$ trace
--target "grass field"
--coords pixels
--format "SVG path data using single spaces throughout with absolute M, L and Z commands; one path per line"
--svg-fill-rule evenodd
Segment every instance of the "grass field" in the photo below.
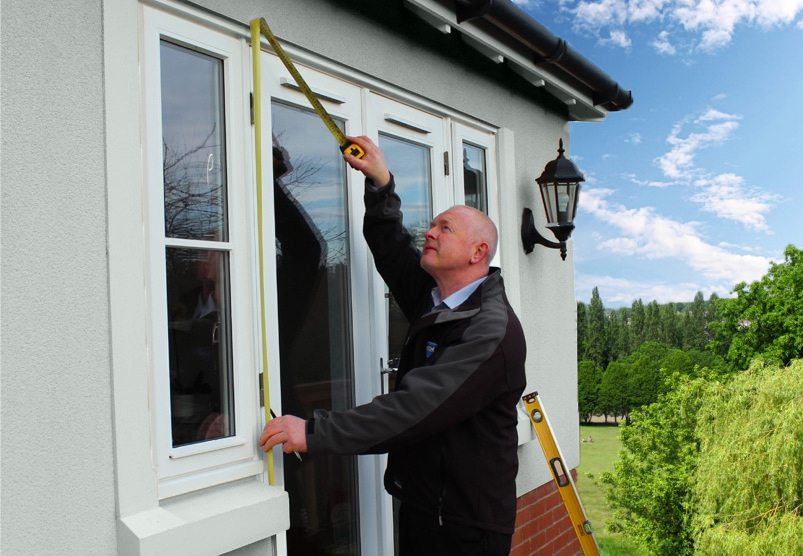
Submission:
M 618 457 L 619 445 L 619 429 L 616 425 L 599 425 L 580 426 L 581 443 L 580 448 L 580 464 L 577 469 L 577 480 L 576 485 L 583 505 L 593 529 L 602 556 L 645 556 L 645 552 L 641 551 L 621 535 L 606 532 L 606 522 L 612 518 L 613 513 L 606 503 L 603 488 L 598 482 L 602 471 L 613 471 L 613 465 Z M 593 474 L 594 478 L 590 479 L 586 476 L 587 472 Z M 594 442 L 587 442 L 590 436 Z

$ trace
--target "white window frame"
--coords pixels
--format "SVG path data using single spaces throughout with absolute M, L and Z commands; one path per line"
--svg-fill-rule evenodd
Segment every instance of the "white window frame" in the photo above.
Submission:
M 142 55 L 144 94 L 144 138 L 146 193 L 146 226 L 150 304 L 150 385 L 154 463 L 158 470 L 160 499 L 260 473 L 264 465 L 255 447 L 259 424 L 257 378 L 258 349 L 253 332 L 258 326 L 254 309 L 256 305 L 253 258 L 256 252 L 251 227 L 253 220 L 249 208 L 254 206 L 252 181 L 245 169 L 252 161 L 244 153 L 254 151 L 250 139 L 248 70 L 250 57 L 244 49 L 244 41 L 163 12 L 145 9 L 143 13 Z M 172 442 L 169 373 L 165 252 L 166 247 L 181 247 L 201 249 L 219 249 L 229 253 L 232 352 L 235 435 L 174 448 Z M 163 161 L 161 111 L 160 47 L 162 39 L 223 60 L 224 108 L 226 143 L 229 242 L 214 242 L 165 238 L 162 167 Z
M 497 173 L 496 134 L 473 127 L 461 122 L 453 122 L 452 127 L 452 142 L 453 166 L 455 204 L 465 204 L 465 193 L 464 174 L 462 170 L 462 147 L 464 142 L 470 144 L 483 150 L 485 157 L 487 215 L 498 225 L 499 221 L 499 185 L 497 179 Z M 498 249 L 491 264 L 499 267 L 500 256 Z

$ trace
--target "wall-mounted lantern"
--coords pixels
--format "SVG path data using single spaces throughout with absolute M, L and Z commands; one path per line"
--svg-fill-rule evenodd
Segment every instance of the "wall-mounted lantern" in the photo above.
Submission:
M 551 248 L 560 249 L 561 257 L 564 261 L 566 257 L 566 242 L 570 236 L 574 226 L 573 222 L 576 210 L 580 188 L 580 182 L 584 181 L 584 177 L 571 160 L 564 157 L 563 140 L 559 139 L 558 157 L 548 163 L 540 177 L 535 180 L 539 186 L 547 221 L 546 227 L 552 231 L 559 242 L 553 242 L 546 239 L 536 230 L 532 211 L 528 208 L 524 208 L 521 232 L 524 251 L 528 254 L 533 250 L 535 243 Z

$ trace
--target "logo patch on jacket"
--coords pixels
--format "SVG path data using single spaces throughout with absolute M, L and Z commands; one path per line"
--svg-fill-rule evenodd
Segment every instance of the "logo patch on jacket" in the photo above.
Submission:
M 431 341 L 427 341 L 425 357 L 428 359 L 432 356 L 437 346 L 437 344 Z

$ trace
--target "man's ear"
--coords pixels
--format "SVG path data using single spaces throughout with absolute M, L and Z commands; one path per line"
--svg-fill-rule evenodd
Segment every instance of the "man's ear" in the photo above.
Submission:
M 487 242 L 483 241 L 474 245 L 470 262 L 473 264 L 481 263 L 483 261 L 488 257 L 490 248 Z

